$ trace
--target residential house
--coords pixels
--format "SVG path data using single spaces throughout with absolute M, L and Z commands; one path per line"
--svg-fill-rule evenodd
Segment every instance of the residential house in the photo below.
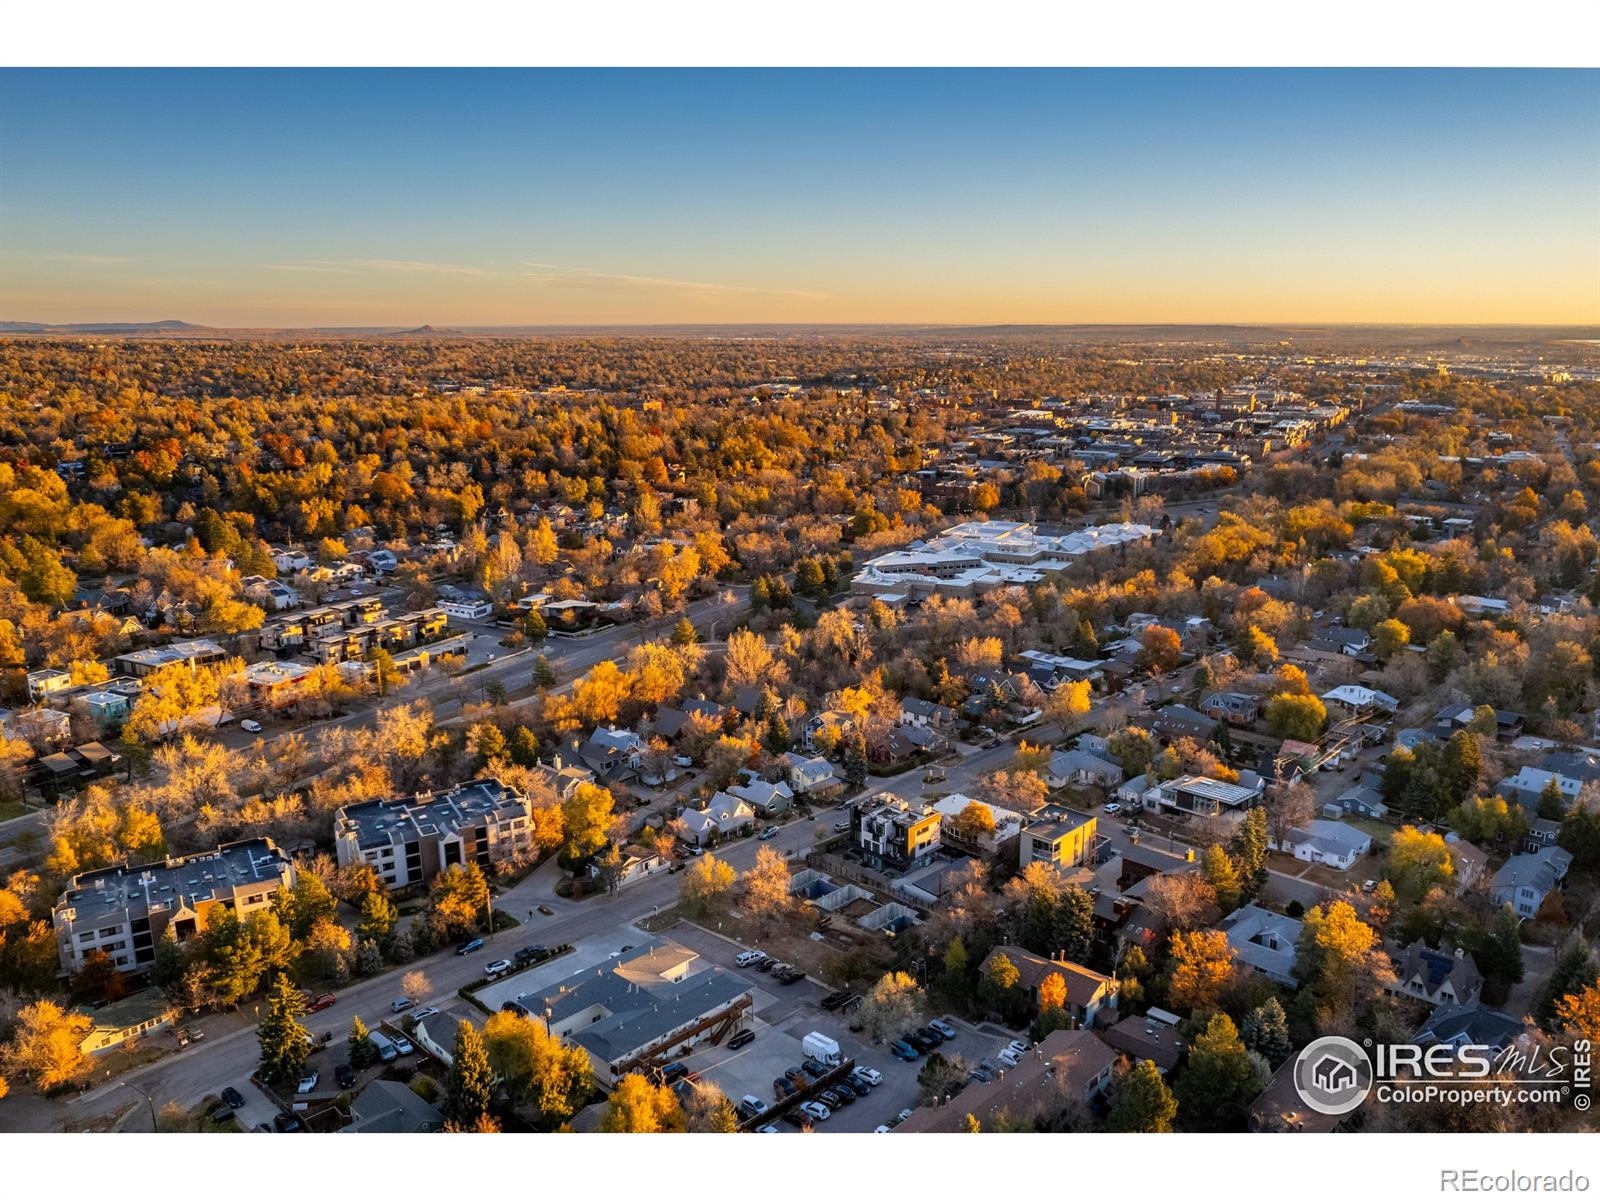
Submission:
M 851 840 L 869 867 L 902 872 L 925 864 L 939 850 L 941 817 L 938 810 L 927 804 L 909 801 L 889 793 L 884 793 L 851 807 Z
M 1293 972 L 1297 959 L 1296 948 L 1303 922 L 1251 903 L 1236 909 L 1215 927 L 1224 933 L 1237 961 L 1274 982 L 1289 987 L 1298 987 L 1299 981 Z
M 908 697 L 901 702 L 900 719 L 901 723 L 941 731 L 948 731 L 955 726 L 959 718 L 955 709 L 945 705 L 926 700 Z
M 80 787 L 92 780 L 109 776 L 122 761 L 121 756 L 100 742 L 94 741 L 42 756 L 29 766 L 27 777 L 28 782 L 39 789 L 46 797 L 59 799 L 66 790 Z
M 73 686 L 71 672 L 60 668 L 43 668 L 27 673 L 26 680 L 27 695 L 30 702 L 37 704 L 44 703 L 53 695 L 66 691 Z
M 822 798 L 842 790 L 845 782 L 835 774 L 833 766 L 825 758 L 804 756 L 791 752 L 784 755 L 779 761 L 786 772 L 788 784 L 796 796 Z
M 1396 979 L 1387 989 L 1398 995 L 1422 1000 L 1431 1005 L 1465 1006 L 1473 1004 L 1481 992 L 1483 978 L 1474 961 L 1459 946 L 1452 952 L 1434 949 L 1418 939 L 1398 953 L 1390 956 Z
M 378 1079 L 366 1085 L 350 1102 L 351 1123 L 338 1132 L 345 1133 L 417 1134 L 438 1132 L 443 1128 L 444 1118 L 441 1110 L 402 1082 Z
M 1526 919 L 1535 916 L 1548 894 L 1556 889 L 1565 877 L 1572 863 L 1572 854 L 1557 846 L 1548 846 L 1534 853 L 1516 855 L 1509 859 L 1493 877 L 1490 892 L 1491 901 L 1497 905 L 1510 904 L 1518 915 Z
M 1093 859 L 1098 841 L 1096 816 L 1063 809 L 1046 819 L 1034 821 L 1023 826 L 1020 832 L 1018 855 L 1018 871 L 1025 870 L 1032 862 L 1043 862 L 1063 871 L 1084 865 Z
M 751 805 L 738 797 L 719 791 L 699 809 L 685 809 L 681 817 L 692 843 L 699 845 L 711 844 L 720 839 L 752 829 L 756 816 Z
M 1303 1132 L 1332 1133 L 1343 1118 L 1339 1116 L 1323 1114 L 1308 1108 L 1294 1078 L 1296 1058 L 1291 1056 L 1274 1073 L 1262 1093 L 1252 1102 L 1248 1119 L 1250 1132 L 1271 1133 Z
M 994 829 L 980 838 L 974 848 L 986 854 L 993 853 L 1020 835 L 1024 819 L 1021 813 L 956 792 L 934 801 L 932 805 L 941 817 L 941 842 L 948 843 L 950 839 L 949 823 L 971 804 L 978 803 L 988 810 L 993 821 Z
M 226 654 L 222 647 L 208 639 L 195 639 L 175 642 L 166 646 L 141 649 L 113 658 L 109 665 L 113 671 L 143 678 L 166 666 L 179 662 L 191 668 L 224 659 Z
M 103 1005 L 78 1008 L 76 1013 L 89 1019 L 92 1027 L 79 1043 L 81 1051 L 90 1055 L 98 1055 L 135 1043 L 144 1036 L 171 1027 L 179 1010 L 160 988 L 146 987 Z
M 295 869 L 290 859 L 268 838 L 222 844 L 214 850 L 151 863 L 113 866 L 72 876 L 53 909 L 52 918 L 62 972 L 73 975 L 82 970 L 87 956 L 96 951 L 106 952 L 119 972 L 144 971 L 154 961 L 156 945 L 169 926 L 181 943 L 200 936 L 218 913 L 227 912 L 242 920 L 266 908 L 275 892 L 294 885 Z
M 1258 790 L 1238 784 L 1233 784 L 1198 775 L 1185 775 L 1173 780 L 1160 783 L 1147 794 L 1145 806 L 1163 808 L 1185 814 L 1213 817 L 1227 814 L 1240 816 L 1257 801 Z
M 334 832 L 338 864 L 342 867 L 360 861 L 369 863 L 390 890 L 425 884 L 450 867 L 475 863 L 487 873 L 531 849 L 529 800 L 494 780 L 483 777 L 444 791 L 420 794 L 414 797 L 376 800 L 341 808 L 336 815 Z
M 794 802 L 794 792 L 788 783 L 780 781 L 776 783 L 756 778 L 744 783 L 726 788 L 728 794 L 746 802 L 759 815 L 766 817 L 776 816 L 788 810 Z
M 1182 704 L 1171 704 L 1157 710 L 1150 724 L 1151 729 L 1169 741 L 1191 738 L 1203 745 L 1216 735 L 1220 722 L 1213 717 Z
M 1109 1027 L 1097 1032 L 1097 1036 L 1110 1047 L 1134 1061 L 1151 1061 L 1162 1075 L 1168 1074 L 1180 1064 L 1187 1050 L 1187 1045 L 1175 1026 L 1155 1018 L 1156 1009 L 1143 1015 L 1126 1017 Z
M 1381 691 L 1355 684 L 1344 684 L 1322 694 L 1321 699 L 1336 712 L 1342 711 L 1347 717 L 1365 717 L 1377 712 L 1394 713 L 1398 711 L 1399 699 Z
M 1298 827 L 1286 831 L 1281 844 L 1269 837 L 1268 848 L 1290 853 L 1298 860 L 1327 866 L 1339 870 L 1347 870 L 1361 857 L 1370 852 L 1372 840 L 1371 836 L 1352 826 L 1336 821 L 1314 819 Z
M 1388 808 L 1382 799 L 1380 790 L 1376 787 L 1358 780 L 1357 783 L 1341 792 L 1336 798 L 1334 802 L 1338 810 L 1351 815 L 1376 820 L 1381 820 L 1388 815 Z
M 1485 1007 L 1478 1001 L 1463 1005 L 1441 1005 L 1427 1018 L 1414 1036 L 1415 1043 L 1420 1046 L 1445 1046 L 1458 1051 L 1470 1047 L 1487 1047 L 1487 1053 L 1495 1054 L 1516 1042 L 1526 1033 L 1523 1021 L 1502 1012 Z
M 1212 692 L 1202 700 L 1198 710 L 1208 717 L 1234 725 L 1247 726 L 1254 724 L 1260 714 L 1260 698 L 1252 694 L 1236 691 Z
M 1525 765 L 1514 775 L 1501 779 L 1495 788 L 1507 801 L 1515 801 L 1531 813 L 1536 812 L 1546 789 L 1553 784 L 1559 790 L 1564 808 L 1569 807 L 1576 799 L 1583 785 L 1582 779 L 1535 767 Z
M 1066 985 L 1066 1010 L 1076 1028 L 1086 1028 L 1113 1023 L 1116 1015 L 1118 984 L 1116 980 L 1073 962 L 1042 957 L 1017 945 L 1003 944 L 992 949 L 982 964 L 980 976 L 987 974 L 994 959 L 1004 955 L 1017 970 L 1019 977 L 1017 985 L 1037 1003 L 1040 983 L 1050 975 L 1061 975 Z
M 1092 785 L 1110 789 L 1117 786 L 1124 779 L 1124 772 L 1117 763 L 1083 750 L 1074 750 L 1054 752 L 1043 770 L 1044 781 L 1052 788 Z

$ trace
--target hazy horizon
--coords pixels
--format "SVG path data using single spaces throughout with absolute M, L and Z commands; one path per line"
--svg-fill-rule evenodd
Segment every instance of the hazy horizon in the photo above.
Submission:
M 223 329 L 706 326 L 1278 325 L 1581 326 L 1600 324 L 1600 72 L 1485 70 L 564 70 L 2 71 L 0 97 L 10 118 L 0 132 L 0 320 L 57 325 L 176 320 Z

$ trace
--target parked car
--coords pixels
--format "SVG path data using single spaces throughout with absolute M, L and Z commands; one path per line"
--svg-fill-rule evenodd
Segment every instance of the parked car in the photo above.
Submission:
M 831 1112 L 843 1107 L 844 1103 L 839 1093 L 830 1087 L 817 1094 L 816 1101 L 826 1106 Z
M 245 719 L 240 721 L 240 728 L 245 732 L 253 734 L 258 734 L 262 732 L 262 727 L 259 723 L 252 719 Z
M 867 1067 L 857 1067 L 853 1073 L 852 1078 L 859 1078 L 865 1081 L 870 1087 L 875 1087 L 882 1083 L 883 1077 L 881 1073 L 874 1069 Z
M 849 832 L 852 824 L 847 820 L 835 822 L 833 828 L 834 832 Z
M 937 1048 L 942 1043 L 942 1039 L 935 1037 L 931 1038 L 918 1030 L 904 1034 L 902 1040 L 908 1043 L 924 1054 Z
M 296 1115 L 286 1112 L 278 1112 L 273 1119 L 273 1126 L 279 1132 L 303 1132 L 305 1128 L 303 1122 Z
M 920 1056 L 919 1052 L 904 1040 L 896 1040 L 889 1043 L 888 1050 L 896 1057 L 906 1062 L 916 1061 Z
M 745 950 L 735 957 L 735 965 L 742 968 L 758 964 L 766 957 L 765 953 L 755 950 Z
M 1104 805 L 1104 810 L 1107 815 L 1115 815 L 1121 811 L 1121 805 L 1117 802 L 1111 802 Z
M 439 1011 L 436 1007 L 429 1006 L 424 1008 L 419 1009 L 414 1013 L 412 1018 L 413 1024 L 419 1023 L 432 1016 L 438 1015 Z
M 775 960 L 769 957 L 763 956 L 762 959 L 754 964 L 756 970 L 763 973 L 771 972 L 778 964 Z
M 813 1100 L 804 1102 L 798 1106 L 799 1110 L 815 1121 L 825 1121 L 831 1117 L 831 1111 L 826 1105 Z
M 781 1101 L 796 1094 L 797 1090 L 794 1084 L 786 1077 L 778 1077 L 773 1080 L 774 1098 Z
M 958 1031 L 953 1025 L 942 1019 L 935 1019 L 929 1022 L 929 1025 L 936 1030 L 943 1036 L 945 1040 L 953 1040 L 957 1035 Z
M 406 1036 L 396 1034 L 392 1039 L 395 1048 L 399 1056 L 406 1056 L 415 1053 L 415 1046 Z
M 341 1089 L 347 1089 L 353 1086 L 356 1078 L 356 1071 L 349 1063 L 341 1063 L 336 1066 L 335 1073 L 336 1082 Z
M 786 1072 L 785 1077 L 792 1085 L 797 1094 L 810 1088 L 814 1081 L 805 1071 L 799 1068 L 795 1068 Z
M 302 1075 L 297 1084 L 296 1090 L 297 1094 L 304 1095 L 313 1092 L 319 1083 L 319 1073 L 314 1069 L 309 1069 Z
M 755 1031 L 746 1029 L 735 1035 L 728 1043 L 728 1049 L 733 1050 L 739 1050 L 755 1041 Z
M 550 916 L 554 916 L 554 911 L 548 906 L 544 904 L 537 905 L 537 910 L 541 915 Z
M 229 1085 L 223 1089 L 220 1094 L 222 1100 L 232 1109 L 241 1108 L 245 1102 L 242 1094 Z
M 834 1011 L 841 1007 L 853 994 L 847 990 L 842 990 L 831 993 L 820 1002 L 820 1007 L 826 1011 Z
M 742 1097 L 739 1107 L 740 1111 L 748 1117 L 758 1116 L 766 1112 L 769 1106 L 766 1102 L 751 1094 L 747 1094 Z
M 672 1063 L 661 1069 L 661 1083 L 668 1085 L 688 1075 L 688 1069 L 683 1063 Z
M 307 1003 L 306 1009 L 307 1013 L 321 1011 L 332 1006 L 336 1003 L 336 996 L 332 993 L 323 993 Z
M 802 1071 L 814 1080 L 820 1079 L 832 1069 L 818 1060 L 808 1058 L 802 1065 Z
M 778 836 L 780 829 L 776 826 L 768 826 L 758 835 L 758 840 L 763 841 L 768 841 Z
M 494 979 L 511 970 L 512 962 L 507 959 L 498 959 L 486 964 L 484 968 L 484 973 L 487 978 Z
M 809 1114 L 801 1111 L 799 1107 L 785 1111 L 781 1119 L 790 1124 L 794 1125 L 803 1131 L 809 1131 L 812 1127 L 813 1121 Z
M 852 1103 L 866 1093 L 857 1093 L 847 1079 L 838 1081 L 830 1087 L 836 1093 L 844 1104 Z
M 402 997 L 391 1001 L 391 1013 L 400 1013 L 415 1006 L 415 1001 L 408 997 Z
M 998 1052 L 997 1058 L 1007 1067 L 1014 1067 L 1021 1061 L 1021 1056 L 1009 1047 Z
M 464 955 L 475 952 L 482 949 L 485 941 L 481 938 L 473 938 L 457 946 L 456 951 L 456 955 Z
M 1019 1057 L 1029 1051 L 1032 1047 L 1032 1043 L 1023 1039 L 1013 1039 L 1006 1047 Z

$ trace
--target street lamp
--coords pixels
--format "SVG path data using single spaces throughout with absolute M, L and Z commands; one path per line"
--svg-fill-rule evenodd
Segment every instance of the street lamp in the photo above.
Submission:
M 152 1134 L 159 1131 L 153 1097 L 137 1085 L 127 1081 L 122 1081 L 120 1085 L 135 1091 L 146 1100 L 149 1110 L 152 1125 L 151 1130 Z

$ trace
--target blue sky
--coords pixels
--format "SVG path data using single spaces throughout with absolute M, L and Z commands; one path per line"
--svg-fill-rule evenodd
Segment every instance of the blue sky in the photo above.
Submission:
M 0 318 L 61 321 L 178 318 L 224 325 L 816 321 L 1600 321 L 1600 71 L 922 71 L 240 71 L 0 71 Z

